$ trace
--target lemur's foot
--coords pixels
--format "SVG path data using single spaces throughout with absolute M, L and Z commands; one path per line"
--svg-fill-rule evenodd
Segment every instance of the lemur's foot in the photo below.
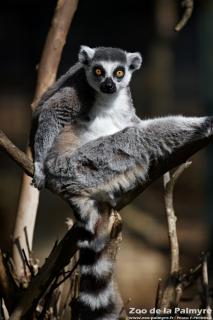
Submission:
M 36 188 L 39 190 L 42 190 L 40 189 L 44 188 L 45 184 L 45 175 L 44 173 L 42 164 L 41 164 L 37 162 L 35 162 L 34 165 L 35 169 L 34 174 L 34 178 L 33 176 L 32 182 L 31 184 Z

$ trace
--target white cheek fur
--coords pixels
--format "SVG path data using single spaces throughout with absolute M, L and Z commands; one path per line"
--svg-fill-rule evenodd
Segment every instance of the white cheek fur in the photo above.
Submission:
M 125 74 L 124 76 L 120 81 L 115 79 L 116 83 L 117 90 L 124 88 L 128 86 L 130 82 L 132 74 L 128 69 L 129 68 L 125 68 Z

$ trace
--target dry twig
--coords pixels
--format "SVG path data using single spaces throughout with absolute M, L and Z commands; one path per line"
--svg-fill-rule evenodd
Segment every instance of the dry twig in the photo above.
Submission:
M 175 214 L 173 199 L 173 194 L 175 185 L 177 181 L 180 176 L 191 164 L 191 162 L 186 162 L 178 167 L 178 168 L 171 177 L 169 172 L 168 172 L 164 175 L 165 201 L 165 205 L 167 217 L 168 228 L 168 232 L 171 254 L 171 264 L 170 273 L 172 274 L 179 271 L 180 268 L 179 263 L 179 247 L 177 234 L 176 225 L 177 218 Z
M 15 299 L 14 299 L 18 289 L 13 278 L 12 277 L 8 269 L 5 264 L 5 260 L 1 251 L 0 249 L 0 299 L 2 299 L 3 298 L 9 311 L 14 307 Z
M 41 269 L 38 273 L 32 280 L 28 287 L 17 302 L 17 306 L 10 318 L 10 320 L 29 319 L 32 315 L 40 299 L 57 275 L 60 274 L 61 270 L 70 262 L 70 258 L 74 255 L 77 249 L 76 245 L 77 241 L 81 239 L 81 232 L 75 224 L 66 234 L 62 240 L 59 243 L 52 251 L 48 258 L 45 262 Z M 118 247 L 117 240 L 119 244 L 120 242 L 121 220 L 117 214 L 115 214 L 113 219 L 108 222 L 111 227 L 112 233 L 112 240 L 109 246 L 109 250 L 110 254 L 114 257 Z
M 208 260 L 207 255 L 205 252 L 202 256 L 202 280 L 201 278 L 202 283 L 203 293 L 202 295 L 203 305 L 202 307 L 209 311 L 207 314 L 207 319 L 210 320 L 212 319 L 211 312 L 209 297 L 209 288 L 208 271 L 208 266 L 207 262 Z
M 179 32 L 180 30 L 184 28 L 184 26 L 185 26 L 192 15 L 193 10 L 194 6 L 194 1 L 192 0 L 184 0 L 181 2 L 181 6 L 184 8 L 184 12 L 182 16 L 180 21 L 179 21 L 175 27 L 175 31 Z
M 174 209 L 173 198 L 174 188 L 177 181 L 180 176 L 191 164 L 191 162 L 186 162 L 178 167 L 171 177 L 168 171 L 164 176 L 165 200 L 165 205 L 167 217 L 168 228 L 169 244 L 170 242 L 171 260 L 170 275 L 168 279 L 165 287 L 163 291 L 161 303 L 161 308 L 173 308 L 177 306 L 182 294 L 182 286 L 180 270 L 179 259 L 179 247 L 176 226 L 176 222 L 177 218 L 176 218 Z
M 160 304 L 162 297 L 162 292 L 163 294 L 162 289 L 162 280 L 161 277 L 158 281 L 157 289 L 156 292 L 155 307 L 157 310 L 160 306 Z
M 4 149 L 7 153 L 24 171 L 24 172 L 30 176 L 33 176 L 34 168 L 34 166 L 32 162 L 27 155 L 13 144 L 7 137 L 3 132 L 4 131 L 0 130 L 0 147 Z

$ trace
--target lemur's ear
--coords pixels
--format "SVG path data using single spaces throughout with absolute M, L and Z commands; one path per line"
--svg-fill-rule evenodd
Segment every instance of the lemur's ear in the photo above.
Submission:
M 134 52 L 136 53 L 127 53 L 127 62 L 129 69 L 133 71 L 137 70 L 141 67 L 142 61 L 142 57 L 140 53 L 138 52 Z
M 87 46 L 81 46 L 80 49 L 79 53 L 78 58 L 81 63 L 85 65 L 89 65 L 89 64 L 95 53 L 95 49 L 93 49 Z

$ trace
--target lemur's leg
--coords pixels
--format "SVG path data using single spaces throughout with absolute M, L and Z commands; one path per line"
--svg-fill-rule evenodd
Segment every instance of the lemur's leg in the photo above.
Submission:
M 45 176 L 44 171 L 44 162 L 47 156 L 49 151 L 52 147 L 55 140 L 63 126 L 71 122 L 71 110 L 74 117 L 76 113 L 71 109 L 70 105 L 70 101 L 74 102 L 73 103 L 72 109 L 75 109 L 75 104 L 72 88 L 67 88 L 65 87 L 57 92 L 50 98 L 41 102 L 37 108 L 33 116 L 31 135 L 31 139 L 30 143 L 32 148 L 33 155 L 35 168 L 33 183 L 38 189 L 41 189 L 44 185 Z M 76 106 L 76 111 L 78 108 Z
M 103 204 L 102 205 L 95 201 L 86 197 L 73 197 L 70 203 L 74 210 L 78 223 L 77 221 L 82 238 L 78 245 L 80 249 L 80 283 L 78 303 L 79 320 L 105 320 L 103 319 L 117 320 L 121 309 L 118 292 L 113 281 L 114 265 L 114 260 L 111 254 L 108 252 L 111 244 L 110 233 L 111 233 L 110 216 L 111 210 L 109 205 Z
M 46 109 L 39 115 L 38 120 L 38 128 L 35 135 L 34 142 L 34 164 L 35 170 L 34 174 L 33 183 L 39 190 L 43 187 L 45 178 L 44 171 L 43 172 L 44 161 L 47 155 L 47 154 L 51 147 L 55 138 L 59 132 L 59 129 L 58 124 L 53 113 L 50 109 Z
M 142 120 L 138 127 L 142 129 L 143 144 L 147 153 L 151 154 L 151 160 L 159 161 L 162 157 L 166 158 L 168 154 L 171 154 L 177 150 L 180 149 L 188 144 L 207 138 L 213 135 L 213 117 L 195 117 L 173 116 L 168 116 L 170 117 L 152 119 L 143 121 Z
M 159 163 L 163 165 L 172 155 L 174 158 L 178 151 L 184 153 L 191 143 L 193 147 L 199 141 L 204 140 L 213 135 L 213 117 L 202 117 L 188 118 L 180 116 L 175 116 L 143 121 L 142 120 L 140 126 L 127 128 L 113 135 L 103 137 L 88 143 L 72 153 L 70 156 L 61 154 L 57 159 L 50 159 L 46 164 L 49 188 L 62 195 L 65 199 L 69 199 L 72 195 L 79 194 L 87 196 L 99 201 L 104 201 L 109 203 L 114 207 L 119 197 L 143 184 L 149 174 L 149 169 L 154 165 Z M 192 148 L 187 154 L 183 161 L 197 150 Z

